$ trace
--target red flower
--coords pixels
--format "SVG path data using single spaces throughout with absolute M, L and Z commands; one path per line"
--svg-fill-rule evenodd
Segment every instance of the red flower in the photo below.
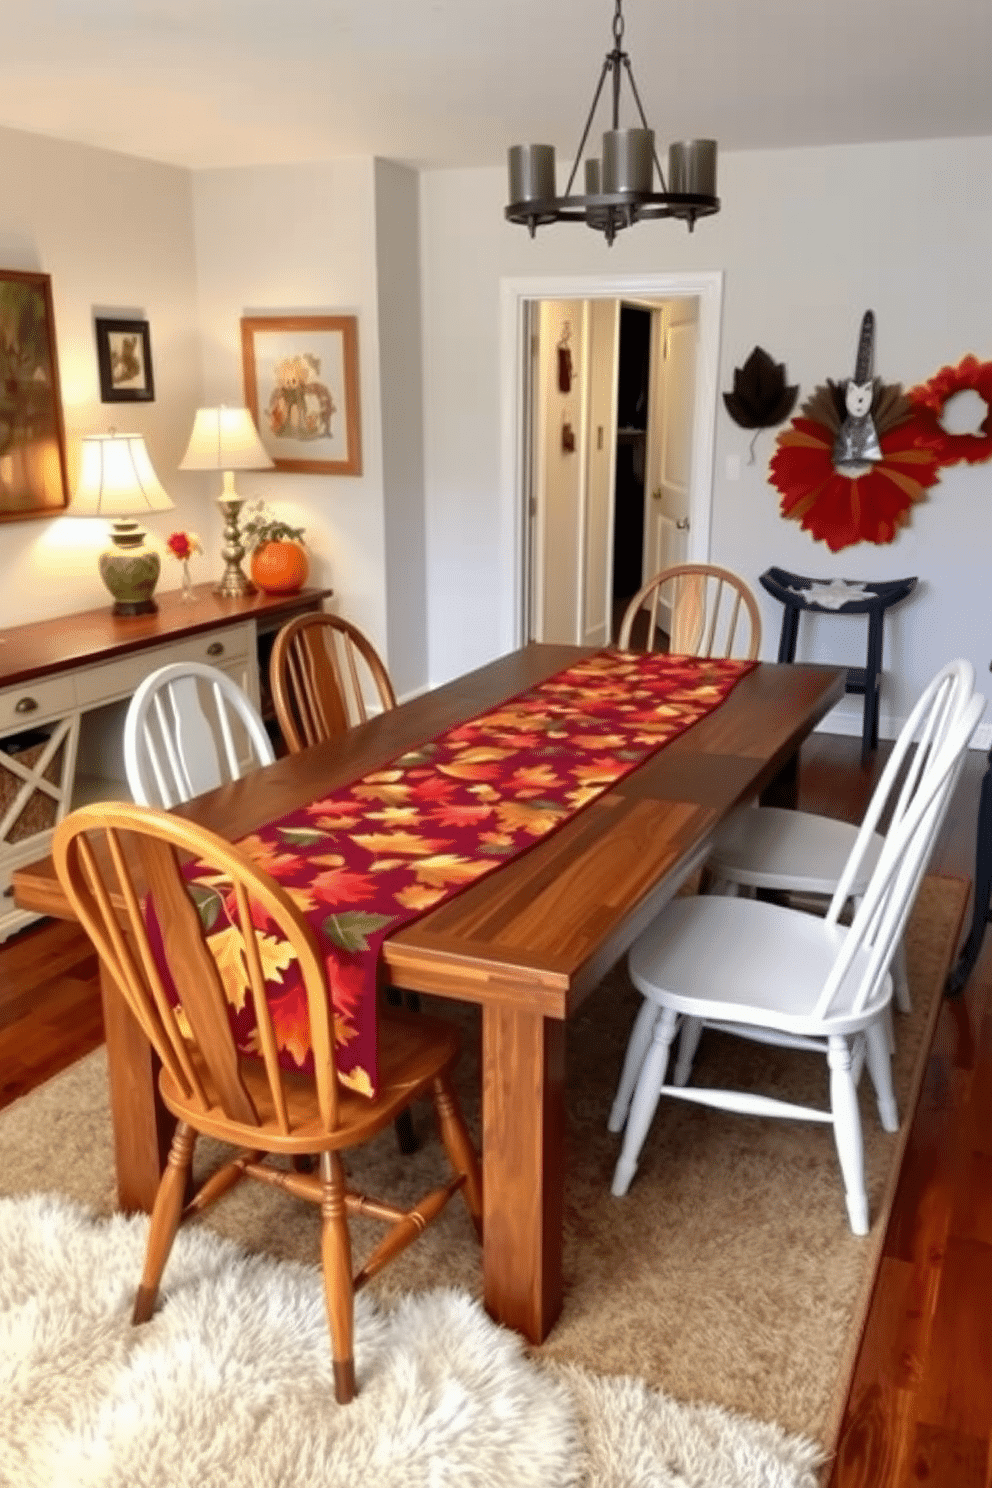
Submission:
M 195 533 L 178 531 L 169 535 L 165 543 L 172 554 L 179 560 L 187 560 L 196 553 L 202 553 L 202 548 L 198 537 Z

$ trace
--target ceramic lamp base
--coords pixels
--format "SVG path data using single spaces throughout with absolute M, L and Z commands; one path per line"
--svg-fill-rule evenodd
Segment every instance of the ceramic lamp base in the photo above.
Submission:
M 137 523 L 129 519 L 118 519 L 112 526 L 112 545 L 99 555 L 98 566 L 102 579 L 115 601 L 112 612 L 120 616 L 132 616 L 156 612 L 158 607 L 152 596 L 159 578 L 161 565 L 159 554 L 147 546 L 145 533 Z

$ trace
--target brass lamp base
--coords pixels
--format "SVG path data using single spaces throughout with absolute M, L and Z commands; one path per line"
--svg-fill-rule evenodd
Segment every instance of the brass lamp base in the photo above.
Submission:
M 222 494 L 217 500 L 225 519 L 224 540 L 221 555 L 225 561 L 225 569 L 219 582 L 212 592 L 219 597 L 236 598 L 246 597 L 258 593 L 257 588 L 239 567 L 245 555 L 238 524 L 238 515 L 243 505 L 243 499 L 235 495 Z

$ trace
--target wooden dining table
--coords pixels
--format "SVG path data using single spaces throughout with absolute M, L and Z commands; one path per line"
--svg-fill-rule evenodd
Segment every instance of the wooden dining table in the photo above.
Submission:
M 565 1143 L 565 1025 L 611 967 L 705 856 L 711 833 L 734 807 L 757 798 L 788 798 L 800 743 L 844 694 L 844 668 L 759 663 L 714 711 L 683 733 L 537 845 L 396 932 L 384 944 L 385 975 L 394 987 L 477 1003 L 482 1011 L 483 1282 L 486 1308 L 497 1320 L 540 1343 L 561 1311 Z M 286 758 L 178 808 L 179 813 L 233 841 L 379 767 L 404 752 L 547 678 L 590 652 L 578 647 L 532 644 L 381 715 L 326 744 Z M 150 1210 L 171 1139 L 171 1120 L 158 1099 L 155 1056 L 117 991 L 103 979 L 102 986 L 119 1202 L 123 1210 Z M 26 909 L 63 919 L 74 918 L 49 858 L 18 869 L 12 883 L 17 904 Z

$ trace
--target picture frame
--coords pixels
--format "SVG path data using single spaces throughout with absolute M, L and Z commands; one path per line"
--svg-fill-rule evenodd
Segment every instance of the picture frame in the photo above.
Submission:
M 154 380 L 150 340 L 150 328 L 147 320 L 95 317 L 95 326 L 100 382 L 101 402 L 154 402 Z
M 359 395 L 357 317 L 346 315 L 245 316 L 241 321 L 242 354 L 245 401 L 254 418 L 260 438 L 276 469 L 293 472 L 359 476 L 362 472 L 362 458 Z
M 0 522 L 56 516 L 67 508 L 69 497 L 64 427 L 50 276 L 44 273 L 0 270 Z

